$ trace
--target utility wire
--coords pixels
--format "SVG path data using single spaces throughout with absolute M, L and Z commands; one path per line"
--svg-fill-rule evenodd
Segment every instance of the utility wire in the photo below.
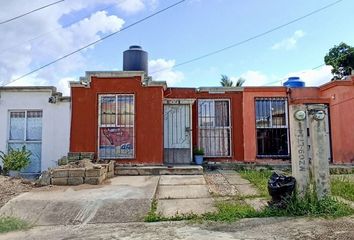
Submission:
M 331 7 L 343 1 L 344 0 L 338 0 L 334 2 L 324 6 L 300 17 L 294 19 L 286 23 L 277 26 L 259 34 L 257 34 L 244 40 L 235 43 L 225 47 L 205 54 L 195 58 L 179 63 L 173 66 L 172 68 L 174 68 L 194 62 L 202 59 L 216 54 L 230 49 L 244 44 L 251 41 L 259 38 L 269 34 L 280 29 L 311 16 Z M 171 68 L 164 68 L 151 73 L 149 74 L 152 74 L 163 71 Z
M 3 85 L 7 85 L 11 83 L 21 79 L 44 68 L 49 66 L 66 58 L 72 55 L 92 46 L 104 40 L 117 34 L 134 26 L 151 18 L 174 7 L 186 1 L 187 0 L 181 0 L 160 10 L 129 25 L 119 30 L 105 36 L 80 48 L 65 55 L 35 69 L 17 78 L 11 80 Z
M 35 40 L 43 37 L 47 35 L 67 27 L 82 20 L 82 19 L 90 17 L 93 14 L 91 13 L 84 15 L 83 17 L 77 20 L 75 20 L 63 25 L 60 27 L 52 29 L 46 32 L 44 32 L 30 39 L 29 39 L 17 44 L 5 49 L 1 50 L 0 51 L 0 55 L 8 51 L 24 44 L 28 42 L 31 42 Z M 111 5 L 96 11 L 104 11 L 109 9 L 115 6 L 116 5 Z M 122 3 L 129 0 L 123 0 L 119 3 Z
M 37 11 L 38 11 L 51 6 L 65 1 L 66 0 L 59 0 L 61 1 L 57 1 L 41 7 L 30 11 L 17 16 L 0 22 L 0 24 L 4 24 L 12 21 L 25 16 Z

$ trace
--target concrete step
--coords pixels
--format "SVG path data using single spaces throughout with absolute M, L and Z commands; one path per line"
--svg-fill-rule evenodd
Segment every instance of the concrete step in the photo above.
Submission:
M 190 165 L 166 166 L 128 166 L 116 165 L 115 168 L 115 175 L 126 176 L 147 175 L 203 175 L 203 167 L 201 166 Z

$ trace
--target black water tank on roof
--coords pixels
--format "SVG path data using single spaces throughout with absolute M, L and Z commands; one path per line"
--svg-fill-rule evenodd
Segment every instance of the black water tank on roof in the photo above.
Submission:
M 141 46 L 133 45 L 131 46 L 130 46 L 128 50 L 124 51 L 123 56 L 123 71 L 144 71 L 147 75 L 148 73 L 148 53 L 141 48 Z

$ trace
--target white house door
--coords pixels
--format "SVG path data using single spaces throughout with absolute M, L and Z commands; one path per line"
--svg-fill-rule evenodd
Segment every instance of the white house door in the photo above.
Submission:
M 22 170 L 21 173 L 25 175 L 28 174 L 37 174 L 41 172 L 41 158 L 42 136 L 42 111 L 38 110 L 31 110 L 19 111 L 15 110 L 9 112 L 9 123 L 8 146 L 8 150 L 13 149 L 21 149 L 24 145 L 31 153 L 30 164 L 27 168 Z
M 190 164 L 192 160 L 191 143 L 191 122 L 190 105 L 184 104 L 165 104 L 164 107 L 164 164 Z

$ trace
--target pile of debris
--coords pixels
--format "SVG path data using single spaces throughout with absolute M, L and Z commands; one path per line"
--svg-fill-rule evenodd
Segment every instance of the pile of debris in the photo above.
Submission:
M 114 163 L 115 162 L 111 161 L 107 163 L 99 164 L 92 163 L 91 159 L 82 159 L 84 160 L 73 161 L 66 164 L 50 170 L 48 172 L 44 172 L 38 181 L 40 185 L 77 185 L 86 184 L 97 185 L 102 183 L 106 179 L 114 177 Z
M 24 179 L 18 178 L 14 178 L 3 176 L 0 175 L 0 208 L 4 205 L 10 200 L 21 193 L 30 191 L 34 186 L 33 182 Z

